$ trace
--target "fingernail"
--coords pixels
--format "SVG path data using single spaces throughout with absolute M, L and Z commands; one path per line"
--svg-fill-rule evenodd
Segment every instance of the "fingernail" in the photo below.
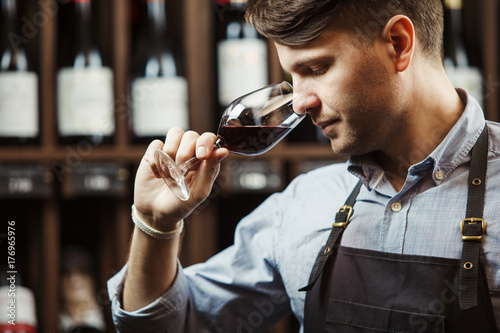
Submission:
M 200 146 L 199 148 L 198 146 L 197 152 L 197 156 L 200 157 L 205 157 L 207 154 L 207 150 L 204 146 Z

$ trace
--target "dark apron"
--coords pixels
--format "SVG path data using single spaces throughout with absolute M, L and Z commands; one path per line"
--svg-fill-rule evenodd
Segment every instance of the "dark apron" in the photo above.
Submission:
M 360 181 L 342 208 L 337 213 L 330 236 L 320 251 L 312 270 L 308 285 L 299 291 L 306 291 L 304 322 L 306 333 L 336 332 L 438 332 L 497 333 L 497 330 L 486 278 L 483 267 L 479 260 L 480 247 L 486 224 L 482 219 L 484 202 L 488 140 L 487 127 L 483 132 L 473 148 L 469 177 L 469 187 L 466 217 L 460 224 L 463 243 L 462 259 L 453 259 L 425 256 L 396 254 L 344 247 L 339 244 L 342 234 L 353 212 L 352 208 L 361 187 Z

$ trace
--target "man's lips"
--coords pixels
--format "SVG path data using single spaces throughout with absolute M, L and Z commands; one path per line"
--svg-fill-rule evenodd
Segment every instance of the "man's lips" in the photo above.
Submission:
M 332 126 L 336 124 L 339 120 L 340 119 L 335 119 L 331 120 L 318 122 L 314 122 L 315 126 L 319 127 L 323 133 L 324 134 L 328 133 Z

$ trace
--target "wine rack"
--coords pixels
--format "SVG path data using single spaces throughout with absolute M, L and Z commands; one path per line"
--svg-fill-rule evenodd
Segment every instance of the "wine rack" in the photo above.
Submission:
M 26 284 L 35 292 L 40 333 L 58 332 L 61 245 L 73 237 L 85 238 L 97 258 L 98 299 L 105 312 L 109 332 L 113 332 L 105 283 L 126 261 L 132 227 L 130 212 L 135 171 L 147 146 L 131 143 L 128 97 L 129 93 L 131 36 L 131 1 L 107 0 L 98 2 L 102 13 L 99 24 L 108 35 L 106 39 L 114 76 L 116 130 L 112 146 L 59 145 L 57 135 L 56 74 L 58 66 L 58 38 L 65 31 L 58 31 L 57 9 L 62 0 L 41 0 L 36 2 L 24 1 L 28 6 L 27 17 L 37 29 L 28 48 L 35 55 L 39 77 L 40 115 L 40 146 L 0 146 L 0 215 L 3 220 L 16 219 L 18 224 L 24 224 L 18 245 L 27 273 Z M 213 131 L 214 117 L 217 117 L 215 36 L 214 31 L 217 21 L 222 19 L 211 1 L 185 0 L 168 2 L 168 8 L 179 13 L 175 26 L 183 41 L 183 54 L 189 93 L 190 127 L 197 132 Z M 477 22 L 476 32 L 485 82 L 485 112 L 488 119 L 500 121 L 499 24 L 499 1 L 483 0 L 478 3 L 473 1 L 474 10 L 467 13 Z M 226 231 L 219 222 L 218 193 L 223 200 L 233 196 L 234 187 L 221 185 L 220 191 L 211 196 L 189 219 L 181 257 L 182 264 L 188 265 L 206 260 L 219 250 L 218 237 Z M 273 164 L 272 176 L 278 173 L 278 181 L 271 190 L 280 190 L 297 174 L 315 165 L 337 160 L 328 144 L 282 142 L 255 162 Z M 283 77 L 274 48 L 270 42 L 269 47 L 270 82 L 282 81 Z M 273 327 L 272 332 L 281 333 L 296 331 L 294 325 L 286 320 Z M 254 188 L 236 186 L 239 196 L 252 195 Z M 243 158 L 231 156 L 222 165 L 244 162 Z M 260 201 L 268 194 L 265 186 L 257 194 Z

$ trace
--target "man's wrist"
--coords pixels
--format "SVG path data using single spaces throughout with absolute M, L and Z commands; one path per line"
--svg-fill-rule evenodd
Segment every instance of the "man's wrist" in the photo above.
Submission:
M 158 239 L 166 240 L 175 238 L 179 236 L 182 232 L 184 227 L 184 221 L 180 220 L 176 228 L 172 230 L 166 231 L 159 230 L 154 228 L 140 218 L 134 204 L 131 208 L 132 212 L 132 219 L 134 223 L 142 232 L 151 237 Z

